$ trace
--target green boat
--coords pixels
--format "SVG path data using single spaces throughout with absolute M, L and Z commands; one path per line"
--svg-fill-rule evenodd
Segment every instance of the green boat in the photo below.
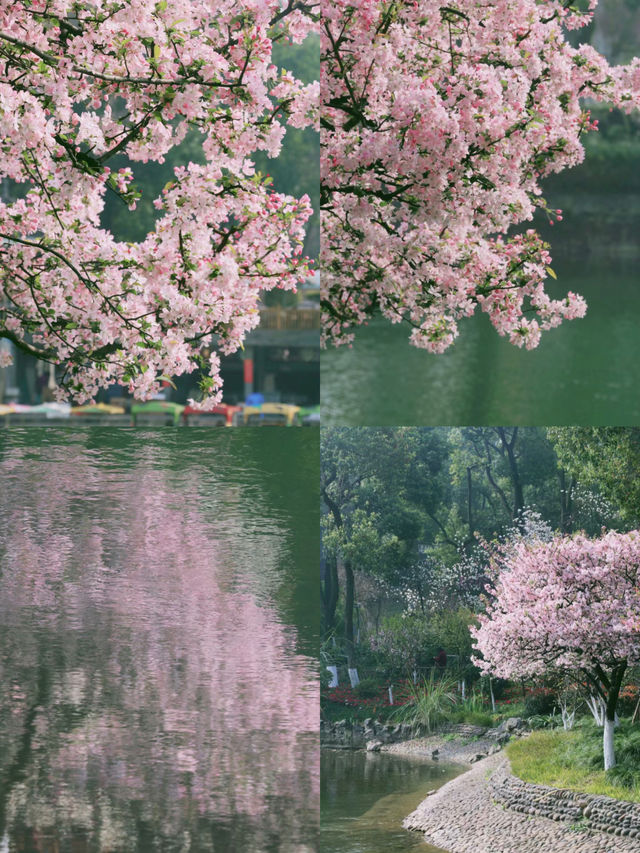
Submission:
M 304 426 L 320 426 L 320 405 L 312 407 L 301 407 L 298 414 L 299 422 Z
M 131 408 L 131 414 L 134 426 L 179 426 L 181 416 L 185 407 L 179 404 L 161 400 L 153 400 L 146 402 L 133 404 Z

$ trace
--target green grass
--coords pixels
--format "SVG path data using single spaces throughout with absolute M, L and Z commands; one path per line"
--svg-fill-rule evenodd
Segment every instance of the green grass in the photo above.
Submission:
M 514 774 L 525 781 L 592 794 L 604 795 L 618 799 L 636 802 L 640 802 L 640 728 L 624 720 L 615 735 L 616 768 L 605 773 L 603 769 L 602 744 L 602 729 L 596 727 L 592 720 L 582 719 L 572 731 L 552 730 L 535 731 L 527 738 L 510 743 L 507 752 Z
M 449 713 L 448 720 L 453 723 L 465 724 L 489 728 L 494 725 L 494 720 L 490 713 L 462 709 L 462 710 Z

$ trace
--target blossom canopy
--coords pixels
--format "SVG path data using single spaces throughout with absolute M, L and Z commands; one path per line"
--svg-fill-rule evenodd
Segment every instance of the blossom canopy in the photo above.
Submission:
M 556 538 L 550 542 L 518 543 L 502 563 L 498 555 L 500 571 L 485 614 L 479 616 L 479 626 L 472 629 L 475 644 L 483 659 L 478 664 L 482 670 L 504 678 L 539 675 L 552 668 L 593 673 L 601 680 L 600 672 L 640 661 L 640 532 L 620 533 L 610 531 L 598 539 L 590 539 L 581 534 L 573 537 Z
M 582 135 L 597 126 L 580 100 L 588 96 L 629 110 L 639 105 L 640 61 L 636 58 L 627 66 L 613 67 L 588 43 L 573 48 L 565 38 L 566 32 L 589 24 L 596 0 L 583 12 L 558 0 L 458 0 L 444 5 L 440 0 L 336 0 L 324 6 L 322 84 L 323 340 L 341 344 L 353 340 L 353 330 L 379 310 L 391 322 L 407 321 L 413 345 L 441 353 L 455 341 L 460 320 L 481 308 L 499 333 L 518 346 L 536 347 L 542 331 L 585 314 L 585 301 L 573 292 L 553 299 L 544 288 L 547 274 L 554 277 L 547 246 L 534 230 L 508 235 L 507 230 L 531 219 L 539 207 L 553 223 L 562 217 L 543 200 L 539 180 L 583 160 Z
M 268 179 L 255 172 L 251 157 L 258 150 L 277 157 L 288 125 L 303 127 L 316 122 L 318 83 L 304 85 L 289 72 L 272 64 L 272 46 L 276 41 L 302 42 L 317 25 L 314 4 L 295 0 L 124 0 L 0 0 L 0 176 L 5 194 L 0 203 L 0 335 L 38 357 L 64 365 L 63 389 L 81 402 L 112 382 L 125 383 L 136 396 L 147 397 L 156 391 L 161 376 L 203 370 L 202 396 L 213 405 L 220 397 L 219 352 L 234 352 L 259 319 L 258 302 L 262 293 L 276 286 L 291 289 L 308 275 L 308 264 L 302 256 L 305 223 L 312 212 L 308 197 L 295 199 L 271 190 Z M 100 224 L 106 192 L 114 193 L 132 209 L 138 197 L 132 167 L 139 163 L 163 163 L 166 154 L 184 140 L 189 129 L 201 134 L 203 162 L 182 164 L 154 203 L 159 213 L 155 228 L 139 243 L 120 242 Z M 109 165 L 115 155 L 125 155 L 130 165 L 116 170 Z

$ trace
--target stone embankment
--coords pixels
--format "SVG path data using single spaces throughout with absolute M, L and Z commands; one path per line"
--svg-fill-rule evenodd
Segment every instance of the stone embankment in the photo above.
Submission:
M 335 722 L 320 721 L 320 745 L 335 748 L 381 750 L 438 758 L 445 760 L 456 760 L 450 755 L 461 751 L 465 756 L 476 755 L 480 758 L 489 753 L 496 752 L 509 741 L 510 737 L 522 734 L 527 728 L 526 723 L 518 717 L 505 720 L 497 729 L 461 724 L 444 725 L 438 728 L 436 733 L 428 735 L 424 727 L 407 724 L 390 725 L 368 717 L 362 724 L 346 720 Z M 449 734 L 453 740 L 445 740 Z
M 640 839 L 632 836 L 638 807 L 607 798 L 575 795 L 567 797 L 564 792 L 523 783 L 511 775 L 507 758 L 501 754 L 493 754 L 475 763 L 469 771 L 448 783 L 426 799 L 405 821 L 406 828 L 425 833 L 425 841 L 454 853 L 640 853 Z M 606 826 L 617 834 L 599 831 Z
M 429 757 L 433 759 L 455 763 L 473 763 L 498 752 L 514 737 L 519 736 L 526 731 L 526 724 L 518 718 L 511 718 L 496 728 L 492 729 L 468 725 L 453 725 L 442 727 L 434 734 L 382 747 L 382 751 L 419 757 Z
M 384 724 L 379 721 L 368 718 L 361 724 L 353 721 L 343 720 L 334 723 L 321 721 L 320 726 L 320 745 L 334 748 L 351 749 L 373 748 L 392 743 L 408 740 L 422 733 L 420 729 L 407 724 Z
M 336 723 L 321 722 L 321 743 L 326 746 L 351 749 L 362 748 L 470 765 L 471 769 L 431 794 L 405 822 L 406 828 L 424 833 L 426 841 L 451 853 L 640 853 L 640 804 L 624 802 L 601 796 L 587 795 L 524 782 L 511 774 L 508 760 L 500 751 L 511 738 L 527 734 L 527 724 L 519 718 L 510 718 L 495 729 L 464 725 L 445 726 L 432 735 L 406 724 L 393 726 L 369 719 L 360 724 L 343 721 Z
M 640 839 L 640 804 L 621 801 L 604 796 L 591 795 L 525 782 L 511 774 L 506 767 L 501 767 L 490 778 L 489 787 L 494 800 L 508 808 L 529 815 L 542 816 L 619 836 Z M 640 840 L 637 845 L 640 850 Z

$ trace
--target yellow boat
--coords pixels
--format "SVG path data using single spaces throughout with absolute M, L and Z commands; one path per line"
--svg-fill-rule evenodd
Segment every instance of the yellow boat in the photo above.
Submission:
M 80 406 L 71 407 L 71 414 L 78 416 L 113 415 L 126 415 L 125 407 L 103 403 L 93 403 Z
M 299 415 L 300 407 L 291 404 L 273 403 L 263 403 L 262 405 L 256 406 L 247 406 L 243 409 L 242 416 L 244 425 L 261 426 L 296 426 L 300 425 Z

